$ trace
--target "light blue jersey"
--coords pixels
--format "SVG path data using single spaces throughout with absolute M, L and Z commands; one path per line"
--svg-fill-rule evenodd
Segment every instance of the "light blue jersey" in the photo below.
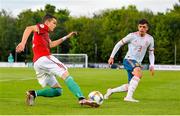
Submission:
M 121 42 L 124 44 L 128 44 L 128 51 L 125 57 L 125 59 L 131 59 L 135 60 L 140 63 L 141 63 L 146 53 L 147 49 L 152 50 L 154 50 L 154 41 L 153 37 L 148 34 L 147 34 L 143 37 L 140 36 L 138 32 L 133 32 L 135 33 L 131 33 L 129 34 L 120 41 Z
M 147 49 L 149 50 L 149 56 L 150 66 L 154 66 L 154 51 L 153 53 L 154 47 L 154 41 L 153 37 L 148 34 L 144 34 L 146 35 L 142 37 L 139 35 L 139 32 L 134 32 L 129 34 L 118 42 L 115 46 L 112 52 L 110 57 L 113 58 L 114 58 L 115 54 L 116 54 L 120 47 L 126 44 L 128 44 L 128 51 L 123 61 L 124 68 L 127 70 L 128 74 L 128 82 L 132 79 L 133 75 L 132 72 L 135 67 L 140 67 L 142 61 L 146 53 Z

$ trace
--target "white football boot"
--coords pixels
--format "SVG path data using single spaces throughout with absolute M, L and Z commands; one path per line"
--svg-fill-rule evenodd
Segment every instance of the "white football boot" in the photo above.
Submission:
M 27 105 L 31 106 L 34 105 L 35 97 L 36 97 L 35 92 L 34 90 L 29 90 L 31 91 L 27 91 L 26 94 L 26 101 Z
M 131 102 L 139 102 L 139 100 L 135 100 L 134 98 L 130 98 L 126 97 L 125 96 L 124 101 Z

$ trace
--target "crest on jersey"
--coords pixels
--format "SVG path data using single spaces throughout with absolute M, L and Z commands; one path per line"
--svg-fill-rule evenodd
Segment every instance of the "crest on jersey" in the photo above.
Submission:
M 43 28 L 44 28 L 44 24 L 40 24 L 40 27 Z

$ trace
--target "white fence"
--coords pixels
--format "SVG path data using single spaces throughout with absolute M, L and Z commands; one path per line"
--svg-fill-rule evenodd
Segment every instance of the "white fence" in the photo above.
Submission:
M 33 67 L 33 63 L 29 63 L 25 64 L 24 62 L 11 63 L 5 62 L 0 62 L 0 67 Z M 175 70 L 180 71 L 180 65 L 155 65 L 155 70 Z M 106 63 L 99 63 L 93 64 L 93 63 L 89 65 L 91 68 L 109 68 L 109 65 Z M 83 66 L 76 64 L 78 65 L 74 64 L 70 65 L 71 64 L 67 64 L 67 67 L 72 68 L 82 68 Z M 117 65 L 116 69 L 117 68 L 123 68 L 123 66 L 121 65 Z
M 17 62 L 12 63 L 4 62 L 0 62 L 0 67 L 27 67 L 24 62 L 20 62 L 16 63 Z
M 179 70 L 180 72 L 180 65 L 155 65 L 155 70 Z

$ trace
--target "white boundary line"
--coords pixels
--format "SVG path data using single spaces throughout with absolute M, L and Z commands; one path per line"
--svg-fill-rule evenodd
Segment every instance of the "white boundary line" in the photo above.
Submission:
M 20 81 L 29 80 L 33 80 L 37 78 L 28 78 L 26 79 L 6 79 L 0 80 L 0 82 L 15 81 Z

